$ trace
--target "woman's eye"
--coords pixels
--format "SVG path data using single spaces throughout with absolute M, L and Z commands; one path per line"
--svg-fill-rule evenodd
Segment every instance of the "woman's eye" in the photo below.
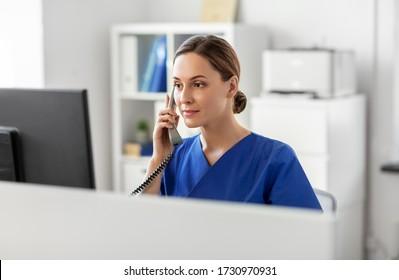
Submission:
M 204 86 L 204 84 L 199 82 L 195 82 L 197 83 L 194 83 L 194 87 L 198 87 L 199 88 Z
M 177 89 L 181 89 L 182 85 L 181 87 L 181 84 L 174 84 L 174 87 Z

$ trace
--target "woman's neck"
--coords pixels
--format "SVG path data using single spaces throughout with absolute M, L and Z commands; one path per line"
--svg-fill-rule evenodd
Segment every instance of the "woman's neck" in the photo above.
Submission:
M 250 134 L 248 130 L 240 125 L 237 121 L 233 115 L 232 118 L 224 118 L 222 122 L 214 123 L 201 127 L 201 135 L 200 137 L 203 151 L 207 159 L 209 164 L 212 165 L 227 151 L 241 140 Z

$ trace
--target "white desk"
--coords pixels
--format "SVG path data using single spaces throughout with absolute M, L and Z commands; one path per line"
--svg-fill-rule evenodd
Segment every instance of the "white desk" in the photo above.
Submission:
M 333 259 L 335 255 L 335 217 L 305 210 L 200 200 L 178 199 L 144 196 L 137 198 L 126 197 L 119 194 L 26 184 L 0 182 L 0 259 L 165 259 Z

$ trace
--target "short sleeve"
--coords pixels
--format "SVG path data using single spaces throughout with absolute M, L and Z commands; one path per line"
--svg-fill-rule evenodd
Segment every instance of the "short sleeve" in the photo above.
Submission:
M 310 183 L 295 153 L 291 147 L 287 145 L 283 145 L 276 158 L 272 171 L 268 185 L 271 186 L 269 195 L 265 199 L 266 203 L 275 205 L 299 207 L 312 208 L 321 210 L 321 207 Z

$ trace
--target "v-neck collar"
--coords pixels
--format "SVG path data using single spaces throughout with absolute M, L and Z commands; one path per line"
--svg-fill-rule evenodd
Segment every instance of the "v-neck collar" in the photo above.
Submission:
M 198 135 L 197 140 L 197 145 L 199 145 L 198 149 L 196 150 L 200 151 L 201 157 L 201 161 L 204 161 L 206 165 L 210 168 L 214 166 L 219 162 L 221 161 L 223 157 L 230 152 L 235 150 L 237 147 L 241 146 L 242 143 L 246 142 L 246 138 L 247 139 L 254 134 L 250 131 L 251 132 L 236 143 L 225 152 L 223 154 L 213 165 L 210 165 L 208 161 L 202 148 L 201 138 L 200 136 L 201 134 Z

